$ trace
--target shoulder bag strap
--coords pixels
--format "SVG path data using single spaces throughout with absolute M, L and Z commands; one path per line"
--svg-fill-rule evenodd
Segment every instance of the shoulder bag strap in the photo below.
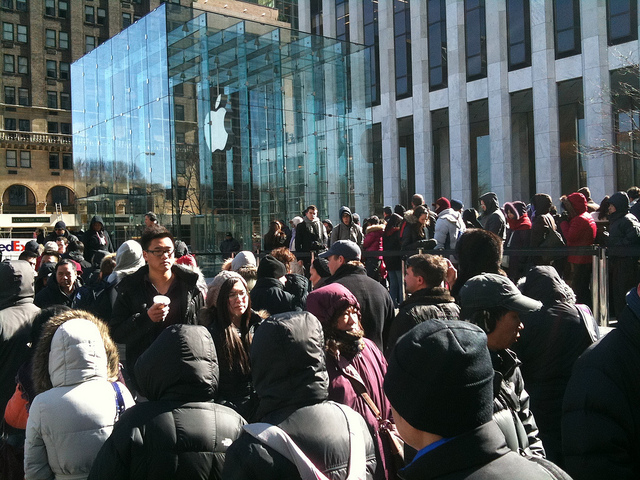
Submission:
M 123 396 L 119 386 L 116 382 L 110 382 L 115 392 L 116 400 L 116 413 L 115 422 L 117 422 L 120 418 L 125 409 L 125 405 Z
M 351 382 L 355 392 L 361 396 L 376 418 L 380 422 L 384 421 L 380 411 L 371 398 L 364 382 L 355 368 L 351 365 L 344 366 L 340 365 L 341 370 L 343 373 Z
M 302 480 L 329 480 L 311 461 L 284 430 L 276 426 L 266 423 L 255 423 L 242 426 L 245 431 L 264 444 L 272 448 L 293 463 L 297 468 Z

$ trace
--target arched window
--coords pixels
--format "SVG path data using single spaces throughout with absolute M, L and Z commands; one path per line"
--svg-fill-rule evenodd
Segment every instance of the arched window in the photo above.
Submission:
M 66 186 L 55 186 L 50 189 L 47 195 L 47 210 L 51 212 L 55 211 L 56 204 L 60 204 L 63 210 L 71 213 L 75 212 L 76 201 L 74 192 Z
M 36 208 L 35 195 L 29 188 L 23 185 L 12 185 L 6 189 L 3 195 L 3 209 L 4 213 L 36 213 Z

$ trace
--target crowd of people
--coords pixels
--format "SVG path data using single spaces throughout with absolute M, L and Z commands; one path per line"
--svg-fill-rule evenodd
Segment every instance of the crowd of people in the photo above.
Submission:
M 0 262 L 0 399 L 2 418 L 1 479 L 223 478 L 227 479 L 350 478 L 383 479 L 463 478 L 548 479 L 637 478 L 640 474 L 640 380 L 635 369 L 640 363 L 640 291 L 636 253 L 628 248 L 640 244 L 640 189 L 615 193 L 596 206 L 586 188 L 561 198 L 561 214 L 547 194 L 536 194 L 529 205 L 515 200 L 502 205 L 491 191 L 479 198 L 481 214 L 453 199 L 438 198 L 430 208 L 417 193 L 409 210 L 400 205 L 363 220 L 346 205 L 339 210 L 340 222 L 321 221 L 313 204 L 289 223 L 272 221 L 260 255 L 241 249 L 229 231 L 222 271 L 207 282 L 188 248 L 149 213 L 142 237 L 125 241 L 115 252 L 101 217 L 94 217 L 82 242 L 60 222 L 50 238 L 33 239 L 18 260 Z M 590 255 L 546 256 L 543 248 L 588 246 L 597 243 L 610 247 L 612 311 L 618 323 L 604 336 L 590 310 Z

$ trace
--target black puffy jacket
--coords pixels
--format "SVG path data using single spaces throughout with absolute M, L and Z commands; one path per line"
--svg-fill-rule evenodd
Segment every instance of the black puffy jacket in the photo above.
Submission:
M 271 314 L 283 313 L 297 310 L 300 311 L 304 309 L 308 292 L 308 280 L 303 276 L 295 274 L 286 274 L 287 282 L 285 286 L 276 278 L 259 278 L 256 282 L 250 293 L 252 308 L 257 311 L 260 310 L 265 310 Z
M 576 479 L 586 480 L 607 478 L 616 479 L 640 479 L 640 374 L 640 317 L 627 306 L 619 317 L 617 327 L 589 349 L 577 360 L 564 397 L 562 420 L 562 443 L 565 470 Z
M 544 306 L 540 311 L 520 316 L 524 327 L 517 342 L 511 347 L 522 362 L 521 370 L 530 398 L 530 407 L 540 431 L 539 436 L 543 443 L 548 459 L 561 464 L 561 433 L 560 429 L 563 397 L 574 364 L 578 357 L 593 343 L 575 301 L 575 296 L 569 286 L 561 280 L 555 268 L 550 266 L 536 266 L 529 271 L 520 287 L 523 294 L 542 302 Z
M 294 312 L 274 316 L 262 322 L 256 330 L 251 349 L 252 373 L 256 390 L 260 399 L 258 414 L 260 421 L 279 426 L 285 431 L 317 467 L 332 480 L 347 478 L 350 456 L 348 427 L 345 416 L 337 405 L 328 401 L 328 375 L 325 364 L 323 331 L 319 321 L 309 312 Z M 228 450 L 223 475 L 224 479 L 239 479 L 283 480 L 300 478 L 297 468 L 290 461 L 269 447 L 264 445 L 247 433 L 243 434 Z M 355 426 L 363 432 L 366 448 L 367 478 L 371 479 L 376 466 L 374 447 L 365 420 L 358 416 L 361 423 Z
M 136 367 L 140 392 L 150 400 L 136 405 L 124 413 L 98 454 L 92 468 L 89 478 L 93 480 L 100 479 L 220 479 L 227 447 L 240 436 L 244 422 L 241 416 L 229 408 L 213 403 L 218 381 L 218 369 L 216 353 L 212 338 L 204 326 L 174 325 L 165 330 L 138 360 Z

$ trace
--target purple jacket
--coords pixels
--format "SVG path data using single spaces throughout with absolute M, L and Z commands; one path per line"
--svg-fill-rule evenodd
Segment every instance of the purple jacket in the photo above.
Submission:
M 378 434 L 378 422 L 371 410 L 362 398 L 354 389 L 352 382 L 343 372 L 343 368 L 350 365 L 358 372 L 364 383 L 371 398 L 380 411 L 384 419 L 391 419 L 391 407 L 383 391 L 383 382 L 387 369 L 387 364 L 383 355 L 374 343 L 367 338 L 363 338 L 365 345 L 363 350 L 352 358 L 341 355 L 339 360 L 328 352 L 326 362 L 330 380 L 329 387 L 329 399 L 348 406 L 363 416 L 374 439 L 378 467 L 374 479 L 390 479 L 391 453 Z

